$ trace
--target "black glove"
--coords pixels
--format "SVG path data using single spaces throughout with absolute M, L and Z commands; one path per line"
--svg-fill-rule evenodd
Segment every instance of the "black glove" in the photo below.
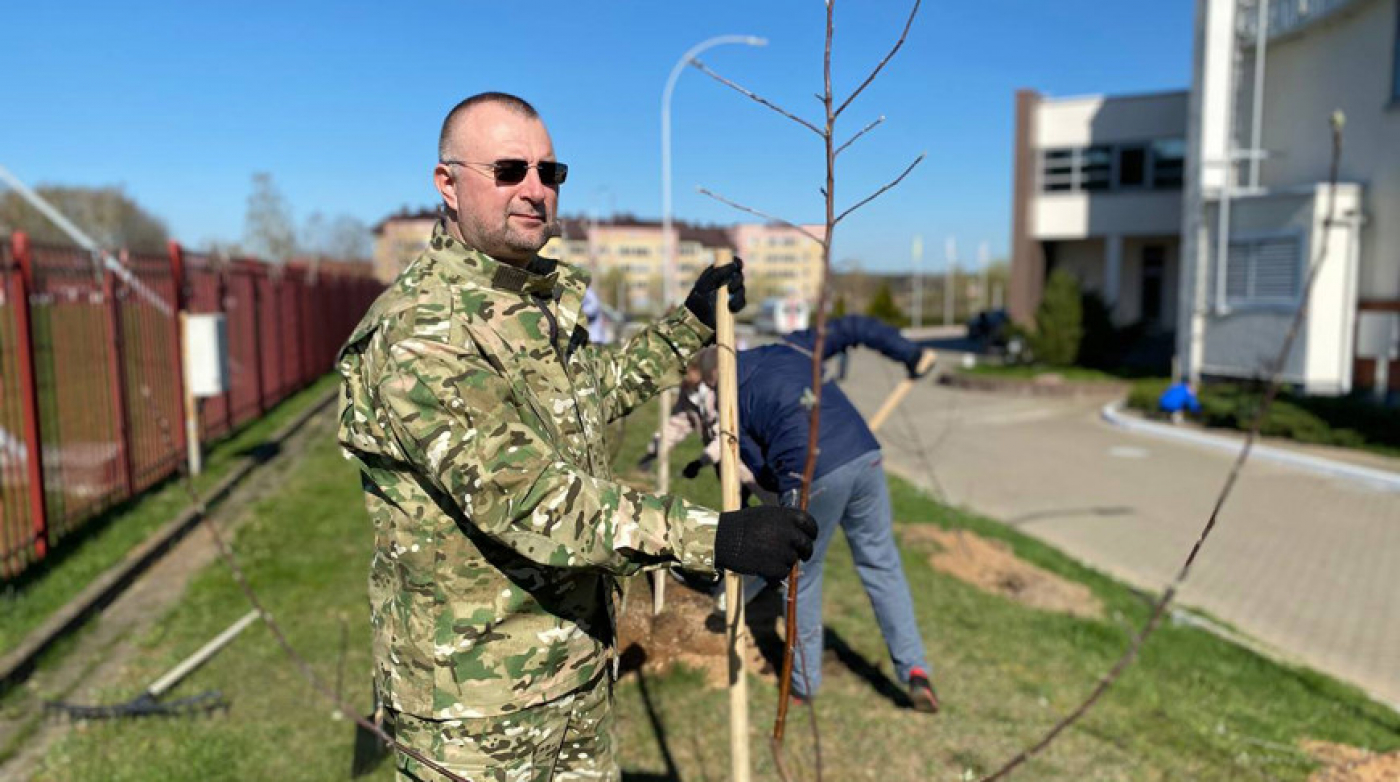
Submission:
M 762 576 L 771 581 L 782 580 L 799 559 L 805 561 L 810 558 L 818 531 L 817 523 L 809 513 L 795 508 L 768 506 L 758 506 L 720 513 L 715 540 L 715 567 L 737 573 Z
M 645 471 L 650 471 L 657 458 L 657 453 L 649 451 L 641 457 L 637 463 L 637 469 Z
M 718 289 L 725 284 L 729 284 L 729 299 L 728 308 L 731 313 L 736 313 L 742 310 L 746 303 L 742 260 L 736 256 L 732 263 L 717 267 L 711 266 L 705 269 L 699 276 L 685 302 L 686 308 L 708 327 L 714 329 L 716 325 L 716 301 Z
M 928 374 L 936 364 L 936 360 L 930 362 L 924 370 L 920 372 L 919 365 L 927 355 L 934 351 L 924 349 L 914 356 L 906 365 L 907 372 L 910 379 L 918 379 Z
M 683 468 L 682 473 L 686 479 L 696 479 L 706 463 L 701 459 L 695 459 L 690 462 Z

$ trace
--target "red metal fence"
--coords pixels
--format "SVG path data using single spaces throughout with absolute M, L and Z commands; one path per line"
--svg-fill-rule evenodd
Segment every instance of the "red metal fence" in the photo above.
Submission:
M 203 400 L 200 409 L 201 440 L 208 441 L 228 434 L 329 370 L 340 343 L 382 287 L 365 265 L 328 262 L 277 267 L 251 259 L 225 261 L 185 251 L 172 241 L 168 255 L 123 254 L 121 260 L 133 279 L 129 283 L 80 249 L 30 245 L 20 232 L 0 244 L 0 578 L 14 577 L 98 513 L 172 475 L 186 455 L 178 311 L 226 314 L 230 383 L 223 397 Z M 173 446 L 161 432 L 162 417 L 171 428 Z

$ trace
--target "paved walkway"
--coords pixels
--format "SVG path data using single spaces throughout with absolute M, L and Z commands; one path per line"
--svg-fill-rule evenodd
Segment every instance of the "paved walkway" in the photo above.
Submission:
M 947 501 L 1005 522 L 1137 587 L 1158 591 L 1173 578 L 1207 518 L 1235 456 L 1216 450 L 1130 433 L 1102 422 L 1098 412 L 1104 400 L 1045 400 L 963 391 L 925 383 L 914 389 L 880 433 L 891 468 L 942 494 Z M 1250 460 L 1178 600 L 1201 608 L 1288 657 L 1354 683 L 1391 704 L 1400 704 L 1400 495 L 1282 465 Z M 844 390 L 865 414 L 871 415 L 904 371 L 869 351 L 854 355 Z

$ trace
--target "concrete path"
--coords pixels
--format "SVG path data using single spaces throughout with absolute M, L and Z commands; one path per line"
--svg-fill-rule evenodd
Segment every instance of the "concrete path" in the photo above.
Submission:
M 891 469 L 942 495 L 948 502 L 1003 521 L 1139 588 L 1159 591 L 1174 577 L 1208 517 L 1235 456 L 1223 451 L 1131 433 L 1100 420 L 1103 399 L 1071 401 L 1022 398 L 956 390 L 927 383 L 914 389 L 880 434 Z M 1282 464 L 1250 460 L 1180 596 L 1182 604 L 1199 607 L 1290 658 L 1349 681 L 1392 704 L 1400 704 L 1400 494 Z M 855 353 L 844 389 L 866 416 L 874 412 L 904 371 L 872 352 Z

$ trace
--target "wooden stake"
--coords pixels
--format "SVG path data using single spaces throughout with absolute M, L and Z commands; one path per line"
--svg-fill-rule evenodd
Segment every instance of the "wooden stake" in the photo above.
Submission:
M 659 436 L 656 461 L 657 469 L 657 493 L 664 495 L 669 493 L 670 474 L 670 444 L 666 438 L 667 424 L 674 403 L 676 392 L 672 389 L 668 389 L 659 395 L 660 412 L 658 432 Z M 658 615 L 664 610 L 666 578 L 666 570 L 656 570 L 651 573 L 653 605 L 653 616 Z
M 728 308 L 728 285 L 718 290 L 716 304 L 716 340 L 718 347 L 718 406 L 721 449 L 720 454 L 720 472 L 722 495 L 722 511 L 732 511 L 740 508 L 739 449 L 737 395 L 737 361 L 733 315 Z M 731 769 L 731 781 L 736 782 L 749 782 L 750 776 L 747 681 L 744 668 L 745 650 L 747 645 L 742 576 L 729 572 L 725 577 L 726 603 L 726 622 L 728 634 Z
M 885 421 L 917 382 L 918 378 L 906 378 L 898 384 L 875 414 L 868 420 L 868 426 L 872 433 L 878 430 Z M 925 349 L 918 365 L 917 373 L 921 376 L 925 375 L 936 363 L 937 358 L 936 351 Z

